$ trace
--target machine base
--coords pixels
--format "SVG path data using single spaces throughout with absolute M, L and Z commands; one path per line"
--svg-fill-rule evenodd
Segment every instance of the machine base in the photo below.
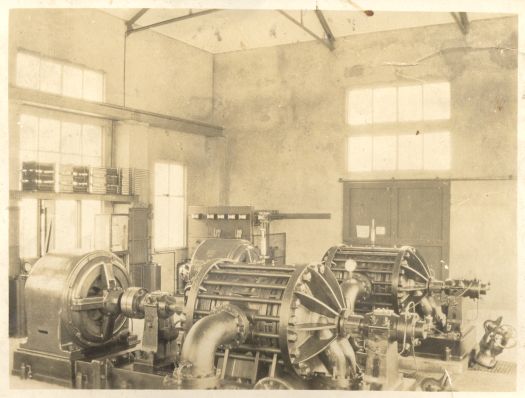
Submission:
M 13 367 L 12 374 L 17 375 L 24 379 L 28 378 L 68 387 L 74 387 L 73 374 L 75 360 L 71 358 L 19 348 L 14 352 L 13 361 Z
M 415 353 L 417 357 L 421 357 L 437 359 L 447 361 L 460 361 L 468 356 L 477 344 L 475 329 L 473 326 L 461 335 L 457 333 L 439 334 L 429 335 L 426 339 L 422 340 L 420 345 L 415 348 Z

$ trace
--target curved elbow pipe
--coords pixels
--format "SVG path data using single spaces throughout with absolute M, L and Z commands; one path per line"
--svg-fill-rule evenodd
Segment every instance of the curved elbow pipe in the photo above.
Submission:
M 249 330 L 249 322 L 244 312 L 237 307 L 232 305 L 227 305 L 216 309 L 213 313 L 197 321 L 189 331 L 183 343 L 181 357 L 181 363 L 190 371 L 184 376 L 188 378 L 196 378 L 211 377 L 215 376 L 214 358 L 217 348 L 222 345 L 236 345 L 242 343 L 245 339 Z
M 356 298 L 365 292 L 362 285 L 358 280 L 351 278 L 353 279 L 348 279 L 341 284 L 341 289 L 345 298 L 347 307 L 350 312 L 354 313 L 355 304 Z

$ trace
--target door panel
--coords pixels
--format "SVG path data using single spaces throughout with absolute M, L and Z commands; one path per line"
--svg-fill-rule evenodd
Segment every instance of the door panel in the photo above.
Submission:
M 355 186 L 349 187 L 346 191 L 347 200 L 345 202 L 347 209 L 344 222 L 345 227 L 344 240 L 346 242 L 350 241 L 354 244 L 370 244 L 373 231 L 375 234 L 375 243 L 378 245 L 387 245 L 391 244 L 392 234 L 391 213 L 392 199 L 390 187 L 385 187 L 380 184 L 376 186 Z M 375 230 L 371 231 L 374 224 Z
M 398 215 L 397 236 L 399 240 L 409 240 L 438 241 L 442 239 L 442 212 L 441 187 L 415 188 L 409 188 L 399 187 L 397 190 Z
M 449 250 L 450 186 L 449 181 L 438 180 L 434 181 L 415 180 L 391 181 L 357 182 L 345 182 L 344 191 L 343 230 L 343 237 L 344 243 L 354 245 L 372 245 L 370 234 L 365 237 L 358 236 L 357 232 L 372 228 L 372 219 L 375 227 L 375 246 L 400 246 L 407 245 L 416 247 L 422 254 L 437 278 L 444 279 L 448 276 L 448 271 L 441 264 L 441 260 L 448 264 Z M 378 232 L 385 233 L 379 236 Z

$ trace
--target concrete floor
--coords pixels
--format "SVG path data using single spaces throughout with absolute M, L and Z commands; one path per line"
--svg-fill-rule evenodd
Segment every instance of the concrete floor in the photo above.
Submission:
M 452 382 L 454 387 L 454 391 L 473 392 L 512 392 L 516 390 L 516 368 L 513 363 L 509 365 L 510 371 L 506 374 L 475 370 L 469 370 L 462 373 L 452 375 Z M 22 380 L 17 376 L 9 375 L 9 384 L 11 389 L 53 389 L 62 390 L 66 388 L 43 382 L 32 380 Z M 12 367 L 12 362 L 13 352 L 24 339 L 19 339 L 9 338 L 10 356 L 10 370 Z M 417 377 L 418 382 L 427 377 L 440 378 L 440 374 L 429 373 Z

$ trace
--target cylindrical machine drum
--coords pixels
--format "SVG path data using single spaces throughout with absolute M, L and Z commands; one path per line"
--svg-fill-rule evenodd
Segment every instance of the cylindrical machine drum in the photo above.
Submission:
M 196 274 L 205 263 L 211 260 L 221 258 L 226 258 L 238 263 L 256 263 L 262 261 L 261 255 L 259 249 L 254 246 L 251 242 L 241 239 L 232 239 L 210 238 L 201 242 L 192 255 L 190 268 L 190 277 Z
M 426 290 L 432 277 L 430 269 L 422 256 L 415 248 L 407 246 L 387 248 L 381 247 L 357 247 L 341 245 L 332 247 L 323 256 L 323 264 L 331 268 L 340 283 L 347 279 L 350 274 L 355 278 L 359 279 L 367 286 L 366 293 L 357 298 L 354 309 L 356 313 L 365 314 L 377 308 L 387 308 L 392 309 L 398 314 L 405 309 L 417 305 L 422 297 L 421 292 Z
M 252 324 L 251 332 L 244 343 L 231 349 L 234 355 L 257 356 L 259 361 L 272 361 L 272 357 L 303 378 L 317 374 L 331 375 L 332 370 L 325 365 L 330 362 L 323 355 L 332 342 L 337 339 L 341 330 L 341 321 L 345 311 L 345 303 L 340 286 L 330 270 L 322 265 L 272 266 L 239 264 L 227 259 L 221 259 L 208 262 L 192 280 L 186 303 L 186 330 L 188 331 L 197 320 L 209 314 L 217 307 L 232 303 L 244 311 Z
M 25 291 L 26 301 L 26 313 L 28 325 L 28 345 L 32 348 L 48 352 L 55 341 L 59 345 L 72 343 L 82 348 L 97 347 L 110 341 L 125 328 L 126 318 L 120 315 L 110 320 L 113 328 L 110 336 L 103 334 L 109 318 L 103 311 L 103 295 L 115 288 L 127 288 L 130 284 L 130 278 L 121 260 L 112 253 L 104 251 L 97 251 L 84 254 L 71 253 L 61 254 L 55 253 L 46 255 L 37 261 L 33 267 L 26 283 Z

